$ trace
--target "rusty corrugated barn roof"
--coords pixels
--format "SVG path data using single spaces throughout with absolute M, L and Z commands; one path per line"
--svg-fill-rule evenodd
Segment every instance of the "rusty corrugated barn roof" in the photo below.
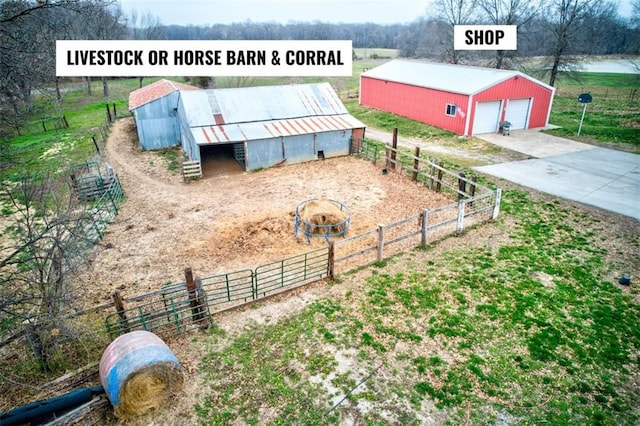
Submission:
M 277 137 L 316 133 L 366 127 L 362 123 L 347 113 L 338 115 L 307 117 L 292 119 L 230 124 L 211 126 L 203 126 L 191 129 L 198 144 L 226 143 L 239 142 L 247 140 L 265 139 Z
M 196 87 L 185 84 L 164 79 L 160 80 L 145 86 L 130 93 L 128 108 L 131 111 L 157 99 L 179 90 L 200 90 Z
M 350 115 L 329 83 L 269 86 L 189 91 L 181 92 L 181 101 L 190 128 L 197 144 L 227 143 L 258 139 L 305 134 L 365 127 L 365 125 Z

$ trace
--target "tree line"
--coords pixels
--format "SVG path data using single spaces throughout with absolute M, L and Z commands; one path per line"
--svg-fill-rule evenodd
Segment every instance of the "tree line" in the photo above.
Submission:
M 21 118 L 30 113 L 34 90 L 48 95 L 55 104 L 62 99 L 55 75 L 55 40 L 62 39 L 270 40 L 320 40 L 341 39 L 352 40 L 354 48 L 397 48 L 401 57 L 422 58 L 453 63 L 471 62 L 498 68 L 518 68 L 523 59 L 535 56 L 546 58 L 541 67 L 549 73 L 549 84 L 554 85 L 558 72 L 574 68 L 574 57 L 582 55 L 640 54 L 640 0 L 634 0 L 632 18 L 624 18 L 619 15 L 616 3 L 600 0 L 433 0 L 426 5 L 424 16 L 417 16 L 413 22 L 401 24 L 302 22 L 247 22 L 192 26 L 164 25 L 152 13 L 124 15 L 118 0 L 0 0 L 0 107 L 3 124 L 17 126 Z M 473 52 L 453 50 L 453 26 L 461 24 L 495 24 L 518 25 L 518 51 Z M 108 81 L 102 78 L 104 95 L 108 98 Z

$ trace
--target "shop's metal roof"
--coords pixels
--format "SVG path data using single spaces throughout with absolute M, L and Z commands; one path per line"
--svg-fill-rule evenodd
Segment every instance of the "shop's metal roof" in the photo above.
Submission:
M 515 76 L 520 76 L 552 89 L 551 87 L 537 80 L 518 71 L 459 65 L 407 60 L 394 60 L 362 73 L 362 77 L 369 77 L 381 80 L 396 82 L 450 92 L 468 95 L 477 93 Z

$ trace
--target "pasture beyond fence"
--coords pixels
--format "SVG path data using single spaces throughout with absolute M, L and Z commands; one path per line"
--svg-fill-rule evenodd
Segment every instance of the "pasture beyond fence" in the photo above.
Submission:
M 465 228 L 496 218 L 500 209 L 501 190 L 487 187 L 476 182 L 475 178 L 446 170 L 440 162 L 419 157 L 419 151 L 412 155 L 387 145 L 381 150 L 379 145 L 357 140 L 353 145 L 353 153 L 376 164 L 383 160 L 386 167 L 382 172 L 401 172 L 430 190 L 448 193 L 458 201 L 433 209 L 424 209 L 411 216 L 390 224 L 379 224 L 376 229 L 346 238 L 329 240 L 327 247 L 310 251 L 261 265 L 255 268 L 228 272 L 202 278 L 195 276 L 189 267 L 185 271 L 185 281 L 168 285 L 156 291 L 124 300 L 117 290 L 112 296 L 116 311 L 108 315 L 105 321 L 107 330 L 111 336 L 130 331 L 143 329 L 163 335 L 179 333 L 194 327 L 206 327 L 212 324 L 211 315 L 323 279 L 333 279 L 337 274 L 362 266 L 381 261 L 390 256 L 432 243 L 451 235 L 461 234 Z

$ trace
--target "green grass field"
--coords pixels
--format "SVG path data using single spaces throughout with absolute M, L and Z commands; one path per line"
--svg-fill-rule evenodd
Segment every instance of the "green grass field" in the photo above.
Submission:
M 372 48 L 353 48 L 356 57 L 360 60 L 372 60 L 381 59 L 393 59 L 398 58 L 400 52 L 396 49 Z
M 504 245 L 478 244 L 439 251 L 433 247 L 389 259 L 378 266 L 345 275 L 331 285 L 344 289 L 272 324 L 255 325 L 230 337 L 218 330 L 201 342 L 206 351 L 201 364 L 200 401 L 194 407 L 199 421 L 205 424 L 237 423 L 258 424 L 262 413 L 271 413 L 270 424 L 334 424 L 359 411 L 363 425 L 395 424 L 422 425 L 428 412 L 446 419 L 446 424 L 539 424 L 572 425 L 577 424 L 632 425 L 640 421 L 638 403 L 639 392 L 633 381 L 640 370 L 640 308 L 634 299 L 639 291 L 624 292 L 609 279 L 613 266 L 607 262 L 608 251 L 600 233 L 607 225 L 575 209 L 546 198 L 534 200 L 525 191 L 511 190 L 504 193 L 503 213 L 493 232 L 509 241 Z M 621 236 L 638 251 L 639 235 Z
M 553 134 L 587 142 L 591 141 L 606 142 L 631 145 L 635 151 L 640 151 L 640 80 L 637 75 L 627 74 L 580 73 L 581 80 L 577 81 L 563 77 L 558 81 L 556 94 L 551 112 L 550 123 L 562 127 L 548 132 Z M 592 103 L 588 104 L 582 128 L 580 138 L 576 137 L 584 106 L 576 100 L 581 93 L 590 93 L 593 98 Z
M 258 424 L 267 413 L 273 424 L 332 424 L 355 415 L 361 425 L 424 424 L 430 414 L 451 424 L 568 424 L 634 425 L 640 423 L 640 395 L 637 381 L 640 374 L 640 314 L 638 284 L 624 290 L 615 283 L 615 274 L 639 268 L 640 234 L 626 231 L 553 197 L 531 195 L 512 188 L 504 192 L 501 216 L 469 246 L 431 247 L 386 260 L 377 266 L 348 273 L 328 285 L 337 290 L 332 298 L 321 298 L 295 313 L 269 324 L 255 324 L 229 336 L 219 329 L 197 337 L 199 389 L 192 412 L 184 413 L 185 424 Z M 626 76 L 585 74 L 583 83 L 560 80 L 550 122 L 563 126 L 556 134 L 573 137 L 581 109 L 575 100 L 580 92 L 590 91 L 595 98 L 588 110 L 581 140 L 597 140 L 638 146 L 639 101 L 628 99 L 638 83 Z M 17 151 L 21 164 L 58 166 L 85 159 L 95 152 L 89 136 L 105 122 L 105 102 L 96 81 L 93 96 L 86 96 L 82 88 L 65 93 L 63 111 L 71 125 L 68 129 L 23 135 L 4 142 Z M 350 112 L 367 124 L 384 129 L 399 127 L 402 134 L 432 140 L 456 140 L 450 133 L 392 115 L 360 107 L 355 99 L 345 102 Z M 259 79 L 257 84 L 284 84 L 328 80 L 342 93 L 358 90 L 358 73 L 381 62 L 371 60 L 354 62 L 354 76 L 340 79 Z M 111 81 L 111 100 L 125 114 L 128 93 L 139 86 L 136 79 Z M 173 152 L 162 155 L 169 164 L 174 164 Z M 2 179 L 19 170 L 10 168 L 3 171 Z M 52 112 L 43 107 L 42 117 Z

